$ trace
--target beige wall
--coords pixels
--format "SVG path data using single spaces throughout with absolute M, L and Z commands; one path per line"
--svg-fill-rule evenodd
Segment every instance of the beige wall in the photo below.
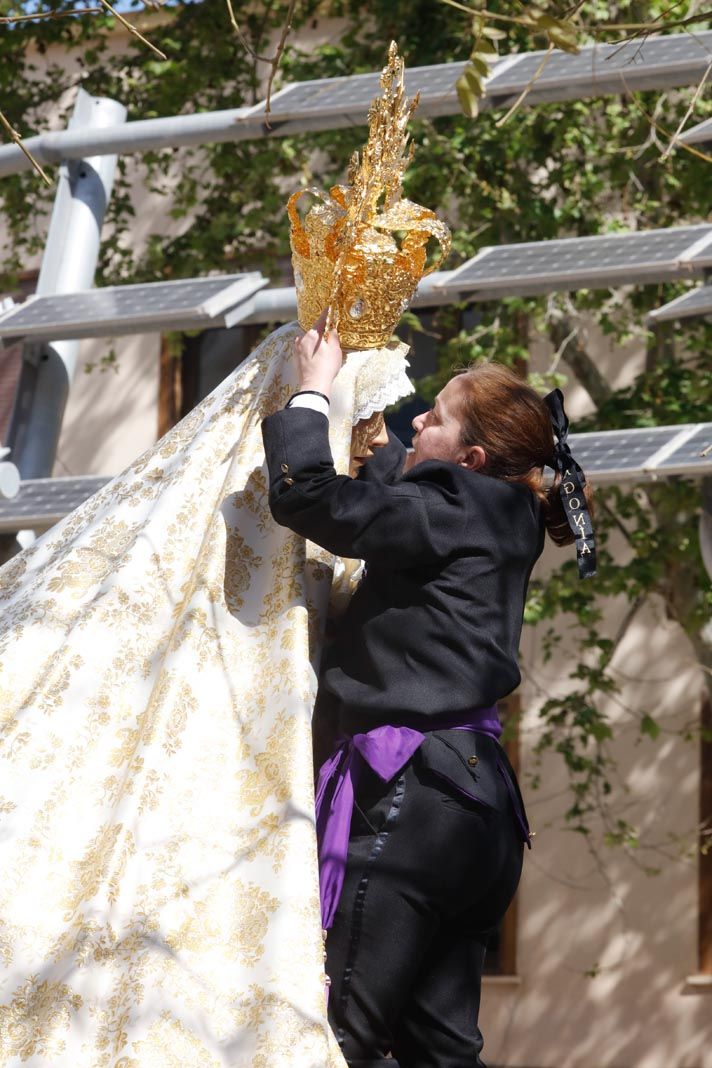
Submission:
M 74 381 L 71 388 L 62 428 L 54 471 L 54 475 L 116 475 L 157 440 L 160 335 L 144 334 L 114 339 L 90 339 L 82 342 Z M 100 359 L 114 349 L 117 362 L 101 371 Z M 84 371 L 88 364 L 94 364 L 92 371 Z
M 665 620 L 658 604 L 638 615 L 612 666 L 623 685 L 619 701 L 609 703 L 619 784 L 612 803 L 613 811 L 640 828 L 641 848 L 629 855 L 619 848 L 590 847 L 582 837 L 567 830 L 562 816 L 570 800 L 560 758 L 549 755 L 538 768 L 533 750 L 541 730 L 537 711 L 548 695 L 567 691 L 563 672 L 566 644 L 552 663 L 543 664 L 540 632 L 527 627 L 522 645 L 524 719 L 522 733 L 522 778 L 531 824 L 536 831 L 533 850 L 527 855 L 520 899 L 518 943 L 520 986 L 486 983 L 482 1016 L 486 1062 L 540 1068 L 707 1068 L 712 1065 L 712 985 L 697 991 L 686 982 L 697 966 L 697 869 L 695 852 L 699 778 L 698 741 L 682 741 L 676 730 L 696 721 L 700 679 L 690 649 L 676 626 Z M 654 716 L 664 730 L 657 742 L 638 740 L 636 721 L 645 710 Z M 600 633 L 612 635 L 627 605 L 612 605 Z M 531 772 L 542 775 L 538 791 L 527 785 Z M 540 572 L 563 550 L 550 550 Z M 645 875 L 644 867 L 659 868 L 659 875 Z

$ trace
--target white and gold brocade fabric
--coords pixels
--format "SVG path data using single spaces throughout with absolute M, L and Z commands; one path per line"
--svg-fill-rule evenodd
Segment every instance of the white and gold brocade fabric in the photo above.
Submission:
M 332 1068 L 344 1065 L 327 1023 L 314 830 L 310 724 L 322 630 L 332 589 L 333 558 L 272 522 L 259 421 L 284 404 L 295 387 L 290 355 L 299 327 L 292 323 L 271 335 L 237 371 L 162 440 L 86 503 L 0 571 L 0 1065 L 88 1068 Z M 352 353 L 337 380 L 329 431 L 337 470 L 347 471 L 357 373 L 370 354 Z

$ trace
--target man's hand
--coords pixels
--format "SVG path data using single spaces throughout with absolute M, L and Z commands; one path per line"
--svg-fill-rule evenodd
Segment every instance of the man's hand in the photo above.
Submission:
M 295 342 L 295 360 L 299 382 L 299 389 L 316 391 L 330 397 L 331 386 L 342 365 L 343 355 L 337 333 L 332 329 L 326 340 L 323 334 L 326 317 L 325 311 L 313 328 Z

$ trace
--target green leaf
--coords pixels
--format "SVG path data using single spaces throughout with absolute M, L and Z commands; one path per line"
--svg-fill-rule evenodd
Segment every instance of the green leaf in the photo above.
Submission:
M 543 30 L 547 30 L 560 25 L 560 21 L 554 17 L 545 13 L 543 13 L 536 16 L 535 23 L 538 29 Z
M 477 99 L 478 94 L 473 93 L 465 73 L 456 81 L 456 89 L 458 100 L 464 114 L 470 118 L 474 118 L 478 115 L 479 109 Z
M 486 25 L 481 31 L 483 36 L 493 41 L 505 40 L 507 36 L 506 32 L 490 25 Z
M 558 48 L 570 54 L 578 54 L 580 50 L 575 29 L 568 24 L 562 24 L 552 28 L 548 32 L 549 41 Z
M 478 54 L 494 57 L 498 56 L 496 45 L 493 42 L 493 40 L 483 39 L 481 38 L 478 44 L 477 49 Z
M 605 740 L 613 737 L 613 733 L 609 725 L 601 721 L 596 722 L 591 722 L 589 729 L 591 734 L 599 743 Z
M 652 740 L 656 740 L 660 733 L 661 729 L 655 720 L 647 713 L 641 718 L 640 725 L 640 732 L 649 736 Z
M 477 97 L 481 97 L 484 93 L 484 88 L 481 76 L 477 68 L 470 64 L 468 64 L 463 73 L 463 76 L 467 82 L 470 89 Z
M 480 75 L 484 78 L 488 77 L 491 69 L 489 64 L 479 54 L 473 54 L 470 59 L 470 64 L 477 72 Z

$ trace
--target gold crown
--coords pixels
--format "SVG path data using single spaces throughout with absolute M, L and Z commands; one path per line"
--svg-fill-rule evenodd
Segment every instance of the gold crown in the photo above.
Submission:
M 337 328 L 342 346 L 352 349 L 378 348 L 387 342 L 412 298 L 421 277 L 438 268 L 450 249 L 450 231 L 433 211 L 401 198 L 403 176 L 414 152 L 408 144 L 407 125 L 420 96 L 407 101 L 404 89 L 404 64 L 393 42 L 380 81 L 383 94 L 372 102 L 369 112 L 369 136 L 360 158 L 356 152 L 349 165 L 349 186 L 334 186 L 327 196 L 314 188 L 300 190 L 289 199 L 290 237 L 300 325 L 309 330 L 327 307 L 329 311 L 327 326 Z M 432 236 L 439 241 L 440 253 L 436 262 L 426 269 L 426 245 Z M 297 201 L 308 192 L 318 200 L 302 220 L 297 210 Z

